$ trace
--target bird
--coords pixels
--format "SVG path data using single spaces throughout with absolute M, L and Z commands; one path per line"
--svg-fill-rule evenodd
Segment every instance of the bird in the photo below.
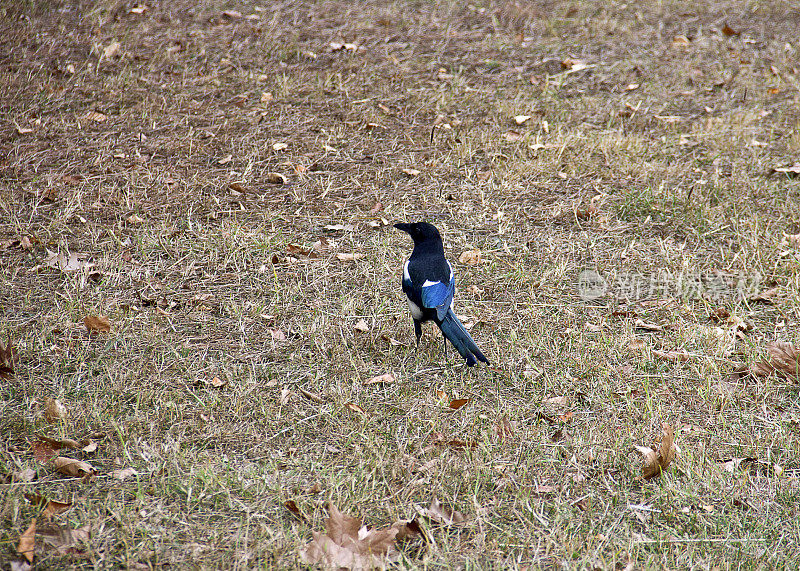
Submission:
M 403 266 L 402 279 L 402 289 L 406 296 L 413 320 L 418 347 L 422 332 L 421 323 L 433 320 L 443 333 L 446 356 L 448 339 L 458 352 L 466 361 L 467 366 L 473 366 L 479 361 L 489 364 L 488 360 L 480 350 L 473 339 L 453 311 L 452 307 L 455 289 L 455 279 L 452 267 L 445 257 L 442 239 L 436 227 L 429 223 L 420 221 L 411 223 L 395 223 L 394 227 L 408 234 L 414 242 L 412 254 Z

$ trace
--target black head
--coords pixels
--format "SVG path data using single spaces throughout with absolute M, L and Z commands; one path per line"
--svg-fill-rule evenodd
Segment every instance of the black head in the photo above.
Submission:
M 413 223 L 400 223 L 394 224 L 394 227 L 409 234 L 415 244 L 421 243 L 428 240 L 432 240 L 441 242 L 441 237 L 435 226 L 426 222 L 415 222 Z

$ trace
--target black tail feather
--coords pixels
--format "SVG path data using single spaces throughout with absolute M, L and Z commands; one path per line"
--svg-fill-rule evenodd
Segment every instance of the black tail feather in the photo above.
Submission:
M 477 346 L 475 342 L 463 325 L 453 313 L 452 309 L 448 309 L 448 311 L 441 323 L 437 323 L 442 331 L 445 338 L 451 342 L 461 356 L 465 359 L 468 366 L 472 366 L 476 364 L 478 360 L 488 364 L 489 362 Z

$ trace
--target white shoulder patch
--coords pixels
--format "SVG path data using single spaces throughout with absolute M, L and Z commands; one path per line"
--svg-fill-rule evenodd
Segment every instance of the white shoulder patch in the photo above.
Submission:
M 452 267 L 449 261 L 446 260 L 450 271 L 449 281 L 452 281 L 453 277 L 453 272 Z
M 410 259 L 408 262 L 407 260 L 403 268 L 403 276 L 404 280 L 408 281 L 412 281 L 410 279 L 409 269 L 408 271 Z
M 436 285 L 442 283 L 439 281 L 434 281 L 426 280 L 423 285 L 422 287 L 428 287 Z

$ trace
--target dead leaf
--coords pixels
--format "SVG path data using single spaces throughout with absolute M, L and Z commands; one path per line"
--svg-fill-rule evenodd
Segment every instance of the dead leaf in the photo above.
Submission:
M 279 173 L 268 172 L 265 177 L 267 183 L 278 185 L 284 185 L 288 182 L 285 176 Z
M 634 326 L 636 328 L 643 329 L 649 331 L 661 331 L 665 328 L 659 325 L 645 322 L 641 319 L 636 319 Z
M 306 489 L 305 492 L 307 494 L 318 494 L 322 492 L 323 491 L 323 487 L 322 486 L 319 482 L 315 482 L 312 486 Z
M 514 120 L 517 125 L 521 125 L 527 122 L 533 116 L 525 115 L 516 115 L 515 117 L 514 115 Z
M 17 472 L 12 472 L 12 481 L 21 482 L 30 482 L 34 480 L 36 476 L 35 470 L 27 468 Z
M 553 493 L 556 491 L 556 487 L 555 487 L 551 485 L 543 485 L 539 484 L 541 485 L 537 485 L 534 489 L 537 494 L 546 494 Z
M 220 388 L 226 385 L 228 381 L 220 379 L 218 376 L 216 376 L 208 382 L 212 387 L 216 388 Z
M 779 287 L 773 287 L 771 288 L 748 297 L 748 301 L 757 302 L 768 304 L 773 304 L 779 292 Z
M 364 333 L 369 331 L 369 326 L 365 319 L 361 318 L 354 326 L 353 329 L 356 331 Z
M 362 258 L 366 255 L 363 253 L 337 253 L 336 256 L 337 260 L 344 262 L 354 261 Z
M 103 49 L 103 57 L 106 59 L 110 59 L 120 54 L 121 48 L 121 44 L 117 41 L 112 42 Z
M 57 455 L 57 451 L 61 446 L 55 446 L 39 439 L 30 443 L 31 450 L 34 454 L 34 458 L 41 463 L 45 463 L 49 461 Z
M 482 263 L 482 256 L 481 251 L 477 250 L 465 250 L 459 257 L 459 262 L 463 264 L 472 265 L 476 265 Z
M 305 523 L 308 521 L 306 517 L 299 508 L 294 500 L 288 500 L 283 503 L 284 507 L 294 516 L 301 521 Z
M 129 10 L 129 13 L 138 15 L 142 14 L 149 8 L 148 6 L 143 4 L 139 4 Z
M 299 392 L 306 398 L 316 403 L 322 403 L 324 399 L 319 395 L 310 391 L 308 391 L 300 387 L 298 387 Z
M 268 330 L 270 334 L 273 341 L 286 341 L 286 335 L 281 329 L 273 328 L 269 328 Z
M 391 527 L 378 530 L 370 530 L 358 519 L 342 514 L 332 502 L 329 506 L 329 516 L 326 522 L 327 534 L 312 531 L 313 540 L 300 551 L 300 561 L 307 566 L 321 564 L 324 568 L 347 569 L 369 569 L 378 568 L 382 569 L 399 560 L 399 553 L 396 547 L 396 541 L 401 532 L 401 527 Z
M 543 403 L 548 405 L 561 406 L 565 406 L 569 403 L 566 396 L 559 396 L 555 397 L 544 399 Z
M 672 44 L 673 48 L 682 48 L 686 46 L 690 45 L 691 41 L 684 35 L 675 35 L 672 40 Z
M 233 20 L 242 18 L 242 13 L 238 11 L 234 10 L 226 10 L 222 12 L 222 16 L 223 18 Z
M 96 473 L 93 467 L 89 463 L 66 457 L 59 457 L 54 458 L 53 463 L 56 470 L 61 473 L 78 478 L 79 478 Z
M 421 174 L 421 171 L 411 168 L 402 168 L 401 171 L 409 177 L 415 177 Z
M 385 334 L 381 334 L 381 339 L 385 341 L 391 346 L 403 346 L 406 344 L 402 342 L 401 342 L 396 339 Z
M 102 123 L 107 121 L 108 117 L 106 114 L 96 111 L 88 111 L 83 117 L 84 119 L 98 123 Z
M 777 341 L 769 344 L 767 348 L 769 358 L 754 365 L 750 368 L 750 372 L 756 376 L 766 376 L 773 372 L 783 377 L 794 381 L 795 382 L 800 382 L 800 364 L 798 361 L 800 354 L 797 349 L 792 343 Z
M 515 434 L 515 423 L 513 423 L 508 419 L 507 415 L 503 415 L 503 416 L 497 419 L 495 423 L 495 430 L 497 434 L 499 440 L 504 440 L 508 438 L 512 438 Z
M 429 518 L 438 523 L 446 525 L 460 524 L 466 522 L 466 517 L 461 513 L 442 503 L 434 496 L 428 509 L 421 510 L 421 515 Z
M 92 454 L 96 451 L 98 447 L 98 443 L 96 441 L 89 439 L 87 444 L 81 449 L 84 453 L 88 454 Z
M 567 58 L 561 62 L 562 68 L 569 71 L 574 72 L 580 71 L 587 68 L 591 67 L 586 60 Z
M 288 144 L 283 142 L 277 142 L 272 145 L 273 150 L 277 152 L 279 152 L 287 149 L 288 148 Z
M 37 438 L 40 442 L 44 443 L 49 446 L 56 450 L 64 448 L 75 449 L 80 448 L 81 444 L 77 441 L 69 438 L 55 439 L 45 436 L 40 436 L 37 436 Z
M 467 441 L 456 438 L 450 438 L 440 432 L 436 432 L 432 434 L 431 439 L 435 446 L 449 446 L 453 448 L 474 448 L 478 445 L 476 441 Z
M 676 451 L 674 443 L 674 434 L 672 426 L 663 422 L 662 427 L 662 438 L 651 448 L 636 445 L 635 449 L 643 455 L 642 476 L 646 480 L 660 475 L 662 471 L 666 469 L 674 459 Z
M 0 378 L 9 378 L 15 374 L 15 363 L 17 351 L 12 344 L 11 335 L 9 331 L 7 339 L 7 343 L 5 347 L 0 342 Z
M 502 137 L 505 141 L 510 142 L 517 142 L 521 141 L 525 139 L 525 135 L 520 133 L 515 130 L 509 130 L 503 134 Z
M 348 225 L 342 224 L 331 224 L 323 226 L 326 231 L 347 231 L 349 232 L 354 230 L 354 226 L 347 224 Z
M 363 408 L 356 404 L 351 402 L 345 403 L 345 407 L 354 412 L 361 414 L 365 416 L 367 415 L 367 413 Z
M 27 559 L 29 563 L 32 563 L 34 556 L 36 525 L 36 518 L 34 518 L 29 526 L 21 536 L 17 548 L 17 552 Z
M 396 378 L 392 373 L 387 373 L 382 375 L 373 377 L 363 382 L 364 385 L 381 384 L 389 384 L 397 382 Z
M 111 472 L 111 477 L 116 480 L 123 481 L 130 477 L 139 475 L 138 471 L 131 467 L 120 469 L 116 469 Z
M 290 389 L 284 387 L 281 391 L 279 401 L 281 405 L 286 405 L 294 394 Z
M 145 220 L 136 214 L 132 214 L 125 220 L 130 224 L 137 225 L 145 222 Z
M 465 399 L 457 399 L 451 400 L 448 407 L 454 410 L 457 410 L 461 408 L 467 404 L 471 399 L 467 398 Z
M 721 31 L 724 35 L 728 37 L 732 36 L 736 36 L 740 35 L 741 31 L 737 31 L 732 28 L 726 23 L 722 27 Z
M 653 349 L 651 352 L 654 357 L 665 360 L 669 361 L 678 362 L 684 362 L 688 360 L 694 356 L 684 351 L 662 351 Z
M 54 515 L 66 512 L 72 506 L 72 502 L 60 502 L 48 499 L 39 495 L 26 493 L 25 498 L 31 503 L 41 509 L 41 514 L 45 519 L 49 519 Z
M 89 333 L 106 333 L 110 332 L 111 326 L 110 322 L 107 316 L 101 315 L 88 315 L 84 317 L 84 323 Z
M 43 538 L 43 547 L 46 549 L 52 549 L 63 555 L 84 555 L 83 551 L 76 547 L 79 543 L 88 542 L 90 538 L 90 526 L 88 525 L 75 529 L 73 529 L 65 525 L 50 523 L 40 527 L 36 532 Z
M 785 167 L 777 167 L 772 169 L 770 173 L 781 173 L 793 176 L 794 175 L 800 175 L 800 163 L 798 163 L 793 165 Z
M 274 98 L 272 93 L 270 92 L 262 92 L 260 99 L 261 103 L 266 105 L 273 101 Z
M 66 420 L 67 412 L 63 404 L 58 400 L 47 397 L 45 401 L 45 410 L 44 415 L 47 422 L 51 423 Z
M 74 252 L 69 253 L 59 252 L 53 252 L 46 248 L 47 256 L 43 263 L 49 267 L 58 269 L 64 272 L 68 272 L 81 270 L 90 268 L 95 265 L 88 261 L 89 254 Z

